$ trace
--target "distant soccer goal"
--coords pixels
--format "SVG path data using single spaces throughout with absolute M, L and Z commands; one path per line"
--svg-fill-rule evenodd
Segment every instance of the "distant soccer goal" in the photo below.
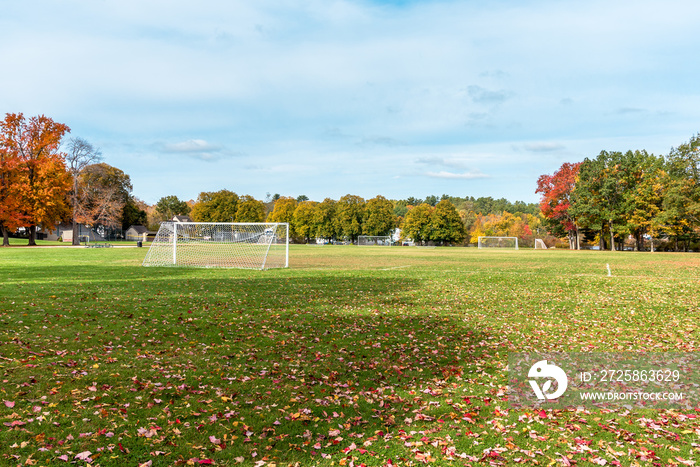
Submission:
M 548 248 L 542 239 L 535 239 L 534 248 L 537 249 L 548 249 Z
M 256 269 L 281 268 L 288 267 L 289 224 L 285 223 L 215 223 L 193 222 L 163 222 L 144 259 L 143 266 L 198 267 L 210 267 Z
M 391 246 L 391 236 L 358 236 L 358 246 Z
M 487 236 L 478 236 L 478 249 L 489 248 L 500 248 L 513 249 L 518 250 L 518 237 L 509 237 Z

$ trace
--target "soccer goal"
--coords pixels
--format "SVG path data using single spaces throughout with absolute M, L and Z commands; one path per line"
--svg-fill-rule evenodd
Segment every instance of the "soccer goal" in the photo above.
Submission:
M 487 248 L 506 248 L 518 250 L 518 237 L 509 237 L 487 236 L 478 236 L 478 249 Z
M 144 259 L 143 266 L 208 267 L 257 269 L 280 268 L 288 267 L 289 223 L 216 223 L 194 222 L 163 222 Z
M 548 249 L 548 248 L 542 239 L 535 239 L 534 248 L 537 249 Z
M 358 246 L 391 246 L 391 236 L 366 236 L 362 235 L 358 237 Z

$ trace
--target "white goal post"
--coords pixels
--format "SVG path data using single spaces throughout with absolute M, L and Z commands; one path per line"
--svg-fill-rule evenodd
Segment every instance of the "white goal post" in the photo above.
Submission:
M 534 248 L 535 249 L 548 249 L 548 248 L 542 239 L 535 239 Z
M 143 266 L 210 267 L 256 269 L 281 268 L 288 267 L 289 245 L 289 223 L 223 223 L 201 222 L 163 222 L 144 259 Z
M 518 237 L 510 237 L 488 236 L 478 236 L 478 249 L 489 248 L 509 248 L 513 249 L 518 250 Z
M 392 242 L 391 240 L 391 236 L 373 236 L 359 235 L 358 238 L 358 246 L 391 246 Z

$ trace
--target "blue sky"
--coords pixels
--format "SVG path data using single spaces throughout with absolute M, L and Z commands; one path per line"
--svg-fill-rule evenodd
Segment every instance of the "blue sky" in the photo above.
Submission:
M 563 162 L 577 162 L 605 150 L 643 149 L 662 155 L 700 131 L 700 63 L 698 58 L 700 3 L 692 0 L 638 1 L 391 1 L 327 0 L 287 1 L 187 0 L 36 0 L 4 2 L 0 22 L 0 51 L 4 61 L 0 78 L 0 111 L 46 115 L 71 127 L 73 134 L 101 147 L 106 162 L 130 174 L 136 196 L 152 204 L 166 194 L 194 200 L 200 192 L 226 189 L 264 199 L 266 193 L 336 199 L 348 193 L 370 198 L 380 194 L 390 198 L 423 197 L 427 195 L 486 196 L 534 202 L 537 176 L 555 171 Z

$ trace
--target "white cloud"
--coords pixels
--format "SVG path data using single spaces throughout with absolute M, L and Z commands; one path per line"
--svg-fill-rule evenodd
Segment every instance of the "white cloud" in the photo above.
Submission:
M 227 157 L 238 156 L 243 154 L 237 153 L 227 150 L 224 146 L 213 144 L 201 139 L 192 139 L 175 143 L 159 143 L 155 145 L 156 151 L 167 154 L 180 154 L 204 161 L 211 162 Z
M 162 145 L 163 149 L 168 152 L 192 153 L 205 152 L 217 152 L 221 150 L 221 146 L 212 144 L 200 139 L 193 139 L 187 141 Z
M 479 171 L 475 171 L 462 173 L 455 173 L 444 171 L 437 172 L 427 172 L 426 175 L 430 177 L 436 178 L 449 179 L 455 179 L 470 180 L 477 179 L 492 178 L 490 176 Z
M 522 145 L 523 149 L 530 152 L 536 152 L 540 153 L 545 152 L 555 152 L 564 150 L 566 148 L 563 144 L 555 142 L 534 142 L 532 143 L 527 143 Z

